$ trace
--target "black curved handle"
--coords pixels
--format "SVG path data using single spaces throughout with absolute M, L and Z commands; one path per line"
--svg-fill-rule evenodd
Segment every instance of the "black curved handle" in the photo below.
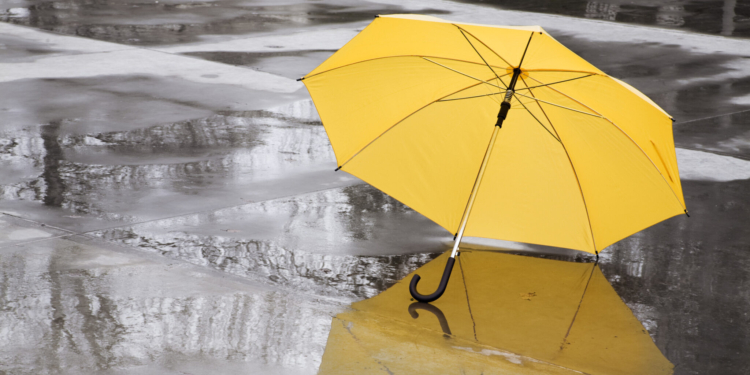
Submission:
M 408 306 L 408 310 L 413 319 L 417 319 L 419 315 L 416 310 L 420 309 L 428 311 L 434 314 L 438 319 L 445 336 L 447 337 L 452 334 L 451 332 L 446 318 L 442 311 L 438 307 L 426 303 L 418 302 L 414 302 Z
M 417 285 L 421 278 L 419 275 L 415 274 L 411 280 L 409 289 L 411 294 L 413 298 L 420 302 L 426 303 L 434 301 L 441 297 L 445 291 L 452 271 L 453 266 L 455 262 L 455 258 L 452 257 L 448 259 L 441 281 L 437 290 L 433 293 L 429 295 L 422 295 L 418 293 L 417 289 Z

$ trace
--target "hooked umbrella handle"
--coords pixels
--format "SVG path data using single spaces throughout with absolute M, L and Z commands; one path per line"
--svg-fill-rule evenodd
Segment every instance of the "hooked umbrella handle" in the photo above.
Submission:
M 433 293 L 428 295 L 422 295 L 417 290 L 417 285 L 421 278 L 418 274 L 415 274 L 411 280 L 409 290 L 413 298 L 420 302 L 426 303 L 434 301 L 441 297 L 445 291 L 455 262 L 455 257 L 450 257 L 447 262 L 443 275 L 437 290 Z

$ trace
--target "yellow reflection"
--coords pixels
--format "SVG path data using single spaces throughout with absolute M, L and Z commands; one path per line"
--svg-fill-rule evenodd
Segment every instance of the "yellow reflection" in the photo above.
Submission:
M 353 374 L 382 373 L 403 374 L 438 373 L 489 374 L 671 374 L 673 366 L 659 351 L 644 328 L 616 293 L 596 265 L 542 259 L 484 251 L 462 251 L 447 289 L 442 298 L 431 304 L 414 303 L 408 291 L 409 276 L 376 297 L 352 304 L 352 310 L 334 317 L 319 374 Z M 416 271 L 423 276 L 422 292 L 435 289 L 443 270 L 445 254 Z

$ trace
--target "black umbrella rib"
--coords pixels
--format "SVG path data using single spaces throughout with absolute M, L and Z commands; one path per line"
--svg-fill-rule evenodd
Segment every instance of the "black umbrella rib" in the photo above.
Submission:
M 482 80 L 473 76 L 439 63 L 428 58 L 424 57 L 421 57 L 425 60 L 444 68 L 454 72 L 465 76 L 473 79 L 500 89 L 504 89 L 501 87 L 491 83 L 488 81 Z
M 486 48 L 492 52 L 510 67 L 511 65 L 508 61 L 501 56 L 495 51 L 482 41 L 467 30 L 463 29 L 459 26 L 455 24 L 453 25 L 457 27 L 465 33 L 471 36 L 478 42 L 485 46 Z
M 525 49 L 521 59 L 519 63 L 519 69 L 522 64 L 528 50 L 528 48 L 533 37 L 534 33 L 535 32 L 532 32 L 528 41 Z
M 587 217 L 588 222 L 591 236 L 592 242 L 594 249 L 598 257 L 598 250 L 596 246 L 595 238 L 589 212 L 585 198 L 580 181 L 573 163 L 569 153 L 566 148 L 559 133 L 554 126 L 551 120 L 544 109 L 541 105 L 541 103 L 537 101 L 537 104 L 555 133 L 565 153 L 575 177 L 579 190 Z M 521 79 L 527 87 L 528 86 L 522 76 Z M 534 97 L 533 91 L 529 89 L 529 93 Z
M 523 107 L 537 122 L 541 126 L 553 137 L 556 141 L 561 142 L 559 138 L 552 133 L 526 106 L 518 97 L 515 97 L 515 93 L 514 91 L 514 96 L 515 98 Z M 528 86 L 522 76 L 519 76 L 519 77 L 523 83 L 526 87 L 528 90 Z M 548 122 L 549 122 L 549 118 L 547 117 Z M 537 104 L 540 102 L 536 102 Z M 545 112 L 545 116 L 546 118 L 546 114 Z
M 529 90 L 533 88 L 545 87 L 557 84 L 571 81 L 589 77 L 595 75 L 593 73 L 588 75 L 574 78 L 535 86 L 528 86 L 524 88 L 518 88 L 513 91 L 515 92 L 525 90 Z M 505 92 L 501 92 L 497 93 L 493 93 L 460 98 L 448 99 L 443 99 L 439 101 L 448 101 L 469 99 L 481 97 L 505 94 Z M 506 74 L 499 76 L 499 78 L 504 77 L 511 74 L 507 73 Z
M 493 73 L 497 78 L 500 83 L 507 87 L 497 74 L 495 70 L 491 67 L 469 39 L 464 32 L 460 27 L 454 24 L 459 30 L 464 37 L 474 50 L 480 58 L 485 64 Z M 503 61 L 507 64 L 509 63 L 503 59 Z
M 561 142 L 559 138 L 558 138 L 540 121 L 525 105 L 519 98 L 515 98 L 524 108 L 537 122 L 541 126 L 558 142 Z

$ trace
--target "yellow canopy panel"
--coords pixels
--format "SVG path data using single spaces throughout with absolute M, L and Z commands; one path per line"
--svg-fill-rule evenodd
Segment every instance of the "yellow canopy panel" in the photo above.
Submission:
M 452 233 L 457 232 L 493 132 L 496 118 L 515 68 L 521 67 L 507 119 L 498 133 L 466 224 L 466 235 L 569 248 L 593 253 L 659 221 L 686 212 L 674 148 L 671 117 L 644 95 L 623 82 L 610 77 L 563 46 L 539 27 L 500 27 L 454 23 L 427 16 L 395 15 L 376 18 L 370 25 L 316 69 L 303 78 L 323 122 L 341 169 L 357 176 L 429 218 Z

